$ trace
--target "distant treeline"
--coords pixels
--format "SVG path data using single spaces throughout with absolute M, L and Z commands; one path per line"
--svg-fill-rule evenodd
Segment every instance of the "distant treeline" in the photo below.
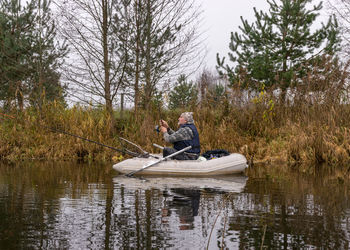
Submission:
M 5 110 L 17 109 L 22 111 L 27 107 L 33 107 L 40 111 L 44 102 L 54 101 L 63 103 L 75 101 L 82 105 L 103 106 L 111 117 L 114 109 L 124 101 L 131 103 L 135 111 L 149 109 L 152 102 L 157 102 L 171 109 L 182 108 L 199 101 L 210 91 L 220 99 L 228 88 L 237 88 L 256 93 L 262 90 L 279 90 L 281 100 L 286 101 L 287 91 L 306 85 L 312 91 L 319 91 L 321 87 L 313 78 L 315 72 L 327 78 L 330 71 L 337 71 L 346 69 L 344 64 L 339 63 L 339 54 L 341 46 L 340 31 L 335 16 L 330 16 L 329 20 L 317 29 L 313 28 L 322 7 L 322 2 L 315 6 L 308 6 L 309 1 L 269 1 L 270 10 L 266 13 L 254 9 L 256 21 L 250 23 L 242 17 L 242 27 L 232 33 L 230 45 L 229 64 L 221 54 L 217 58 L 217 74 L 206 70 L 197 74 L 197 81 L 188 81 L 188 73 L 198 70 L 198 66 L 203 62 L 204 43 L 199 33 L 201 22 L 201 9 L 195 4 L 195 0 L 182 0 L 178 1 L 166 0 L 105 0 L 99 1 L 81 0 L 69 1 L 31 0 L 25 3 L 15 0 L 2 0 L 0 5 L 0 101 Z

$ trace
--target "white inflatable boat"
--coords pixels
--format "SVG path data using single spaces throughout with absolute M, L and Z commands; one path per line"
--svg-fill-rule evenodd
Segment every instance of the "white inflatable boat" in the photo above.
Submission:
M 231 155 L 204 161 L 196 160 L 188 160 L 184 161 L 174 160 L 170 160 L 162 161 L 137 173 L 137 175 L 155 175 L 178 176 L 213 176 L 233 174 L 242 173 L 247 167 L 247 160 L 243 155 L 236 153 L 229 154 Z M 138 170 L 159 160 L 152 158 L 140 158 L 137 157 L 128 159 L 114 165 L 113 168 L 120 173 L 127 174 Z

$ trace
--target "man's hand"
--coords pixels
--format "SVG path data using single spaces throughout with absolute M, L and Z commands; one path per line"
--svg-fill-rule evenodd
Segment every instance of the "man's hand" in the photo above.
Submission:
M 162 127 L 161 125 L 160 130 L 163 134 L 167 132 L 167 128 L 163 126 Z
M 168 123 L 166 121 L 162 120 L 160 120 L 160 126 L 167 128 L 165 129 L 169 128 Z

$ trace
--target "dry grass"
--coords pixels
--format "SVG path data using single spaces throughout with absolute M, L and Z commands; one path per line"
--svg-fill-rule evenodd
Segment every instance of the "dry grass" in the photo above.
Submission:
M 334 168 L 345 173 L 349 172 L 347 168 L 350 162 L 350 105 L 344 102 L 343 94 L 348 92 L 346 88 L 347 71 L 334 70 L 325 76 L 317 74 L 309 75 L 303 80 L 305 84 L 294 89 L 292 102 L 283 102 L 267 91 L 263 91 L 248 103 L 242 105 L 241 98 L 243 93 L 234 90 L 225 98 L 214 103 L 206 101 L 199 106 L 188 107 L 187 110 L 193 111 L 196 124 L 200 133 L 202 152 L 212 149 L 225 149 L 232 152 L 240 152 L 256 163 L 268 163 L 275 162 L 284 163 L 303 172 L 309 172 L 321 166 L 325 168 Z M 167 120 L 172 128 L 176 128 L 179 114 L 186 110 L 160 110 L 156 107 L 146 111 L 140 111 L 137 116 L 131 111 L 124 111 L 123 116 L 115 112 L 115 127 L 113 132 L 107 130 L 112 120 L 103 109 L 76 107 L 67 109 L 55 102 L 44 106 L 42 116 L 30 108 L 21 114 L 13 113 L 15 120 L 3 117 L 0 126 L 0 158 L 9 160 L 32 159 L 60 159 L 111 160 L 115 154 L 112 150 L 66 135 L 51 132 L 46 128 L 60 129 L 110 146 L 119 147 L 118 136 L 122 136 L 138 144 L 148 151 L 158 151 L 151 144 L 156 143 L 165 146 L 162 136 L 153 131 L 159 119 Z
M 322 107 L 312 106 L 308 109 L 300 106 L 291 108 L 286 112 L 285 107 L 275 106 L 273 110 L 275 114 L 268 119 L 264 118 L 264 104 L 256 103 L 242 108 L 232 106 L 228 112 L 224 113 L 218 104 L 215 109 L 207 107 L 194 107 L 190 108 L 195 112 L 195 119 L 200 135 L 203 152 L 210 149 L 223 149 L 244 154 L 249 160 L 253 157 L 255 162 L 270 162 L 277 161 L 300 165 L 317 165 L 324 164 L 332 166 L 343 166 L 349 163 L 350 155 L 350 116 L 344 117 L 344 114 L 350 114 L 350 107 L 346 105 L 340 105 L 330 110 Z M 140 145 L 148 151 L 154 151 L 152 143 L 165 145 L 161 135 L 159 135 L 153 130 L 159 119 L 159 112 L 143 113 L 136 118 L 132 112 L 127 112 L 122 119 L 116 118 L 116 127 L 112 137 L 106 129 L 111 121 L 104 110 L 78 107 L 66 109 L 57 104 L 50 104 L 45 107 L 44 116 L 40 118 L 38 114 L 32 110 L 28 110 L 17 116 L 17 120 L 3 119 L 0 127 L 1 135 L 0 157 L 7 160 L 24 159 L 75 159 L 79 158 L 95 160 L 109 160 L 115 152 L 88 142 L 63 134 L 52 132 L 48 128 L 58 129 L 115 147 L 120 147 L 117 137 L 122 136 Z M 169 121 L 171 127 L 176 128 L 177 118 L 183 110 L 167 111 L 162 110 L 162 118 Z M 329 116 L 333 117 L 324 119 Z

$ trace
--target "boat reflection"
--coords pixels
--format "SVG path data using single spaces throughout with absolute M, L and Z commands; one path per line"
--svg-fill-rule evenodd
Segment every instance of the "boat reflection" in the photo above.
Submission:
M 194 230 L 195 217 L 200 213 L 198 212 L 200 205 L 201 195 L 204 193 L 236 193 L 242 192 L 248 179 L 246 176 L 238 175 L 226 176 L 211 178 L 200 178 L 178 177 L 162 177 L 132 178 L 119 175 L 113 179 L 114 183 L 126 189 L 134 191 L 137 190 L 158 190 L 162 193 L 163 199 L 161 207 L 161 223 L 163 227 L 170 227 L 175 224 L 178 225 L 178 230 Z
M 152 176 L 140 178 L 134 177 L 127 177 L 123 175 L 119 175 L 112 179 L 115 184 L 119 184 L 128 189 L 144 189 L 142 190 L 153 189 L 166 190 L 179 188 L 186 189 L 200 189 L 216 191 L 235 192 L 242 192 L 246 184 L 248 177 L 241 175 L 233 175 L 213 177 L 200 178 L 188 177 L 152 177 Z

